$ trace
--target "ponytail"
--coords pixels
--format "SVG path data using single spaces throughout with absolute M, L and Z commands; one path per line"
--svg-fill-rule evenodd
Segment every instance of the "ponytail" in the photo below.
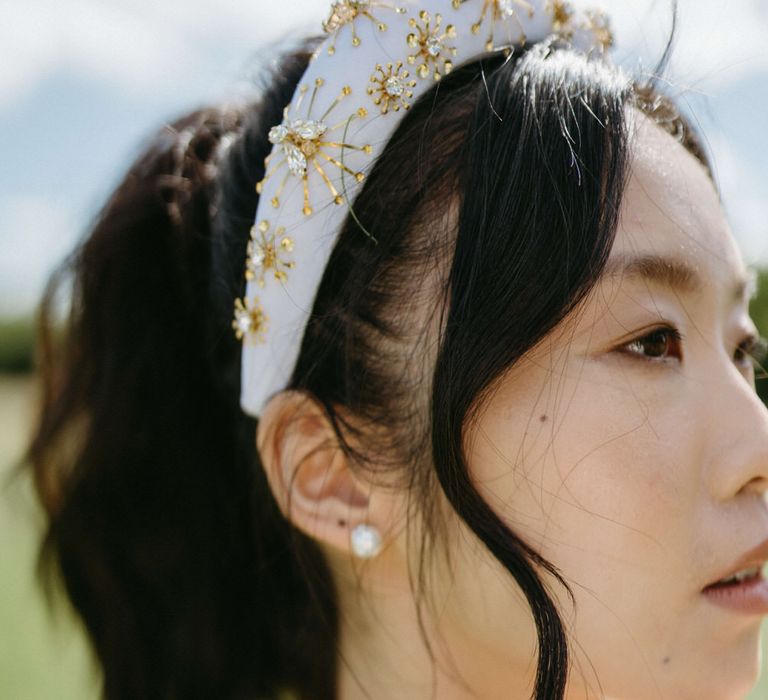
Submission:
M 83 619 L 103 672 L 104 698 L 278 698 L 289 692 L 302 698 L 331 698 L 335 696 L 336 614 L 330 575 L 317 547 L 288 524 L 274 502 L 255 449 L 255 422 L 239 408 L 240 347 L 230 328 L 232 302 L 240 291 L 246 246 L 257 200 L 253 184 L 261 179 L 268 123 L 276 122 L 310 56 L 304 50 L 287 58 L 258 104 L 197 111 L 164 128 L 135 163 L 97 217 L 86 239 L 49 283 L 40 311 L 39 360 L 44 389 L 39 423 L 28 452 L 38 494 L 49 518 L 40 561 L 44 576 L 59 570 L 70 599 Z M 63 334 L 55 327 L 53 309 L 57 289 L 70 277 L 73 295 Z

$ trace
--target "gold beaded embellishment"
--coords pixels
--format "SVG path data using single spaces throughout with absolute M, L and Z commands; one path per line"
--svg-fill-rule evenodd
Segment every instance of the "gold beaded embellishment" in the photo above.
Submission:
M 260 287 L 265 287 L 265 275 L 272 270 L 274 278 L 280 282 L 287 281 L 287 270 L 294 268 L 295 262 L 282 258 L 283 254 L 293 252 L 294 244 L 292 239 L 284 235 L 286 229 L 281 226 L 274 231 L 270 233 L 270 222 L 263 219 L 258 225 L 251 228 L 251 239 L 248 244 L 245 276 L 247 280 L 257 280 Z
M 259 297 L 254 296 L 251 300 L 246 297 L 242 300 L 237 298 L 234 303 L 234 319 L 232 322 L 232 327 L 238 340 L 243 340 L 243 338 L 250 338 L 257 342 L 264 342 L 264 336 L 268 319 L 259 301 Z
M 596 42 L 601 51 L 605 51 L 615 44 L 609 20 L 606 14 L 597 10 L 587 10 L 585 14 L 586 16 L 586 24 L 585 28 L 593 34 Z
M 521 33 L 520 43 L 524 45 L 526 38 L 522 25 L 517 17 L 518 13 L 518 8 L 526 11 L 529 17 L 533 17 L 534 9 L 526 0 L 484 0 L 480 16 L 470 28 L 473 34 L 479 34 L 484 23 L 489 19 L 489 29 L 485 45 L 486 51 L 491 51 L 496 48 L 494 36 L 494 25 L 496 21 L 514 18 L 518 25 Z M 458 8 L 463 0 L 453 0 L 453 8 Z
M 324 169 L 328 163 L 362 182 L 365 173 L 352 170 L 343 163 L 343 149 L 372 153 L 372 147 L 366 144 L 361 146 L 334 140 L 328 137 L 333 132 L 347 127 L 351 120 L 368 115 L 362 107 L 336 125 L 328 126 L 325 121 L 344 98 L 351 94 L 351 88 L 346 86 L 323 114 L 317 120 L 310 117 L 317 93 L 324 83 L 323 79 L 317 78 L 304 117 L 298 117 L 302 102 L 308 90 L 307 84 L 301 86 L 293 117 L 289 117 L 290 109 L 285 108 L 283 123 L 271 128 L 268 136 L 270 143 L 281 147 L 265 159 L 265 166 L 269 166 L 274 155 L 282 153 L 283 157 L 267 171 L 264 177 L 256 186 L 256 190 L 260 195 L 264 183 L 285 165 L 287 169 L 271 201 L 272 207 L 280 207 L 280 196 L 289 177 L 294 176 L 302 181 L 304 196 L 303 214 L 309 217 L 313 212 L 309 197 L 308 176 L 311 168 L 321 177 L 336 204 L 342 204 L 344 200 L 331 181 Z M 328 152 L 335 151 L 338 158 Z
M 569 4 L 564 0 L 548 0 L 545 6 L 545 11 L 551 15 L 553 31 L 564 39 L 569 41 L 572 39 L 574 30 L 572 24 L 573 12 Z
M 445 40 L 456 38 L 456 30 L 453 24 L 449 24 L 441 31 L 442 15 L 436 12 L 433 25 L 432 18 L 427 11 L 422 10 L 419 14 L 419 20 L 413 17 L 409 21 L 409 25 L 415 30 L 407 35 L 407 45 L 416 51 L 407 57 L 408 64 L 413 65 L 420 61 L 415 73 L 421 78 L 426 79 L 432 71 L 435 82 L 440 80 L 442 76 L 450 72 L 453 67 L 450 57 L 456 56 L 457 50 L 454 46 L 448 46 Z
M 333 33 L 343 26 L 349 24 L 352 36 L 352 45 L 356 47 L 360 45 L 360 37 L 355 33 L 354 21 L 357 17 L 362 16 L 375 23 L 378 30 L 383 32 L 387 30 L 387 25 L 375 16 L 371 10 L 382 9 L 392 10 L 400 14 L 405 13 L 405 8 L 399 8 L 384 2 L 379 2 L 375 0 L 343 0 L 332 4 L 329 16 L 322 24 L 323 31 L 329 34 Z M 333 55 L 335 51 L 335 37 L 327 49 L 329 55 Z
M 376 72 L 370 78 L 370 85 L 367 90 L 368 94 L 373 96 L 374 105 L 380 106 L 381 114 L 385 114 L 391 109 L 396 112 L 402 107 L 405 111 L 410 108 L 410 100 L 413 96 L 412 88 L 416 86 L 416 80 L 408 80 L 409 72 L 403 66 L 402 62 L 398 61 L 394 66 L 390 61 L 385 67 L 380 64 L 376 64 Z

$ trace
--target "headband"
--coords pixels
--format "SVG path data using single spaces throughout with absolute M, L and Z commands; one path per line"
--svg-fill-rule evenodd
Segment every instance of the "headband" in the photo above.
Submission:
M 354 216 L 354 201 L 378 155 L 382 152 L 405 112 L 421 95 L 455 67 L 496 51 L 512 52 L 517 45 L 537 42 L 556 34 L 580 51 L 603 53 L 613 42 L 605 15 L 594 10 L 576 14 L 564 0 L 345 0 L 333 3 L 322 28 L 327 35 L 315 51 L 279 124 L 272 126 L 267 137 L 274 147 L 265 162 L 265 177 L 255 185 L 260 196 L 247 250 L 245 296 L 235 301 L 233 329 L 242 346 L 241 406 L 246 413 L 257 417 L 272 394 L 287 387 L 297 358 L 302 338 L 326 264 L 347 216 Z

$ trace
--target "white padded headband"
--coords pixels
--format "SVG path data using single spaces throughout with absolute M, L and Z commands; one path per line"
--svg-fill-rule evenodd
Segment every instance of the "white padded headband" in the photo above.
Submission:
M 575 13 L 563 0 L 357 0 L 335 2 L 322 28 L 328 35 L 317 49 L 284 114 L 283 122 L 272 127 L 268 137 L 274 148 L 267 159 L 265 178 L 256 186 L 260 196 L 247 253 L 245 297 L 235 301 L 234 331 L 243 342 L 241 406 L 249 415 L 258 416 L 271 395 L 287 386 L 299 353 L 302 338 L 326 264 L 347 216 L 354 215 L 354 201 L 377 156 L 382 152 L 407 108 L 451 69 L 497 50 L 507 50 L 525 42 L 536 43 L 556 33 L 580 50 L 602 52 L 613 43 L 605 16 L 598 12 Z

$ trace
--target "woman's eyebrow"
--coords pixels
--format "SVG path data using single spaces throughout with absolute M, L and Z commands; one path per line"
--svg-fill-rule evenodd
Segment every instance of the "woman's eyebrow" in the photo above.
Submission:
M 686 261 L 682 259 L 655 254 L 630 255 L 620 254 L 609 260 L 603 273 L 604 277 L 637 278 L 668 287 L 683 294 L 694 295 L 701 292 L 704 287 L 704 281 L 700 273 Z M 744 272 L 734 272 L 730 284 L 730 299 L 733 304 L 753 298 L 757 292 L 757 276 L 755 270 L 748 270 Z

